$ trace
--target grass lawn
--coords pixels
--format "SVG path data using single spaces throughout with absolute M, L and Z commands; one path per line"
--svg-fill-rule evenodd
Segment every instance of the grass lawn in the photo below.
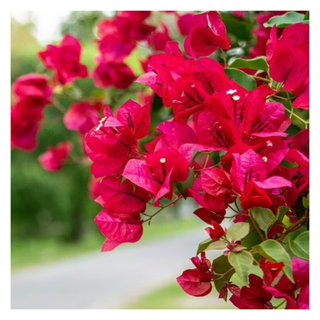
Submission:
M 180 287 L 177 282 L 173 282 L 153 292 L 147 294 L 141 297 L 136 297 L 138 299 L 121 308 L 126 309 L 232 309 L 236 308 L 229 302 L 225 302 L 223 299 L 218 299 L 218 293 L 214 289 L 208 296 L 202 297 L 193 297 L 186 294 Z

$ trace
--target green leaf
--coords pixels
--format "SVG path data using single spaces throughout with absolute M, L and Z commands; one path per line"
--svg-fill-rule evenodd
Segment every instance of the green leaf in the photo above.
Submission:
M 255 79 L 244 72 L 240 70 L 233 68 L 226 68 L 225 71 L 231 81 L 233 78 L 237 83 L 243 87 L 248 90 L 252 90 L 256 88 L 257 87 Z
M 309 11 L 307 11 L 304 17 L 304 21 L 305 20 L 309 21 L 309 17 L 310 15 Z
M 282 222 L 286 214 L 289 210 L 289 208 L 285 206 L 280 206 L 278 209 L 276 216 L 276 222 Z
M 200 243 L 199 243 L 196 255 L 197 255 L 202 252 L 205 251 L 208 246 L 212 243 L 213 243 L 213 241 L 210 237 L 209 239 L 207 239 L 203 241 Z
M 275 16 L 269 19 L 269 21 L 265 23 L 264 24 L 263 26 L 267 28 L 268 27 L 272 27 L 275 25 L 279 28 L 285 28 L 286 26 L 301 22 L 303 22 L 305 23 L 304 17 L 306 17 L 302 14 L 297 12 L 289 12 L 285 14 L 280 16 Z
M 268 72 L 269 68 L 268 64 L 266 61 L 266 57 L 255 57 L 257 58 L 249 59 L 243 59 L 239 58 L 233 61 L 230 66 L 232 68 L 245 68 L 257 70 L 261 70 L 267 72 Z
M 250 212 L 255 221 L 258 223 L 259 228 L 265 232 L 266 237 L 267 237 L 268 231 L 275 221 L 276 216 L 274 215 L 270 209 L 268 209 L 260 207 L 255 207 L 251 209 L 250 208 Z
M 259 245 L 253 247 L 252 249 L 256 251 L 261 255 L 276 262 L 283 262 L 285 265 L 283 270 L 287 277 L 293 282 L 294 282 L 292 271 L 292 269 L 291 260 L 289 255 L 281 244 L 274 240 L 270 239 L 263 242 Z
M 293 239 L 289 238 L 289 245 L 290 249 L 294 255 L 304 260 L 310 261 L 309 260 L 309 231 L 304 231 L 306 232 L 301 233 L 296 237 Z
M 205 251 L 214 250 L 218 250 L 225 249 L 226 247 L 226 243 L 224 241 L 220 240 L 216 241 L 213 241 L 215 242 L 209 244 Z
M 279 207 L 276 215 L 274 215 L 272 211 L 269 209 L 264 208 L 260 207 L 255 207 L 249 210 L 254 219 L 258 224 L 259 228 L 265 232 L 266 239 L 268 237 L 268 233 L 272 226 L 277 222 L 282 222 L 283 219 L 285 215 L 289 210 L 289 208 L 284 206 L 280 206 L 282 207 Z
M 243 239 L 249 233 L 250 227 L 249 223 L 245 222 L 238 222 L 240 223 L 236 223 L 229 228 L 226 235 L 227 235 L 227 237 L 235 241 Z
M 188 188 L 192 188 L 194 181 L 194 172 L 193 168 L 190 168 L 189 170 L 189 174 L 187 179 L 183 182 L 175 182 L 174 184 L 177 189 L 182 196 L 186 199 L 186 197 L 184 195 L 186 189 Z
M 225 283 L 229 281 L 232 276 L 235 272 L 233 269 L 229 272 L 228 272 L 231 268 L 231 266 L 229 262 L 227 256 L 223 255 L 218 258 L 212 261 L 212 267 L 214 271 L 213 276 L 214 285 L 219 294 L 221 290 Z M 225 274 L 224 277 L 220 275 Z
M 233 252 L 230 252 L 228 256 L 228 260 L 230 264 L 230 265 L 234 267 L 236 273 L 240 279 L 242 281 L 247 285 L 249 285 L 249 281 L 248 276 L 251 268 L 253 264 L 253 258 L 252 254 L 247 251 L 242 251 L 237 253 Z
M 215 250 L 219 250 L 224 249 L 226 248 L 226 244 L 225 242 L 221 240 L 215 241 L 210 238 L 208 239 L 203 241 L 199 244 L 197 252 L 197 255 L 202 252 L 204 251 Z
M 309 195 L 308 193 L 307 197 L 303 197 L 302 202 L 305 209 L 309 209 Z
M 241 244 L 246 247 L 249 251 L 253 246 L 260 244 L 262 240 L 259 234 L 253 225 L 251 220 L 249 220 L 250 229 L 249 233 L 246 237 L 241 240 Z

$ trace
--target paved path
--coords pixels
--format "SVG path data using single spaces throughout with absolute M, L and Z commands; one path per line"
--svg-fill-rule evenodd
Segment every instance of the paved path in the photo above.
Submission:
M 207 238 L 206 232 L 203 228 L 159 241 L 146 242 L 143 238 L 140 243 L 125 245 L 108 253 L 96 253 L 67 260 L 51 265 L 31 268 L 27 270 L 12 273 L 11 282 L 11 309 L 103 309 L 107 308 L 114 309 L 121 308 L 125 303 L 138 295 L 173 281 L 186 269 L 193 267 L 189 259 L 194 256 L 199 242 Z

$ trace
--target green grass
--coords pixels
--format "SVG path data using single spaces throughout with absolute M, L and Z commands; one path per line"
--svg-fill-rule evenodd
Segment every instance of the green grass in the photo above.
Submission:
M 35 239 L 23 241 L 18 241 L 12 238 L 11 245 L 11 270 L 15 271 L 27 267 L 42 264 L 46 264 L 66 258 L 72 257 L 91 252 L 100 252 L 100 251 L 105 238 L 97 229 L 85 235 L 83 241 L 75 244 L 63 242 L 59 238 Z M 188 219 L 169 219 L 171 213 L 173 212 L 169 210 L 167 212 L 163 212 L 163 215 L 154 217 L 150 226 L 146 225 L 144 227 L 144 233 L 140 243 L 142 243 L 146 241 L 155 240 L 185 231 L 195 229 L 201 225 L 195 217 Z M 125 244 L 116 249 L 117 250 L 134 245 L 136 244 Z
M 218 293 L 214 289 L 208 296 L 202 297 L 193 297 L 186 294 L 181 288 L 178 283 L 174 282 L 167 285 L 153 292 L 141 297 L 136 297 L 138 299 L 121 308 L 126 309 L 234 309 L 234 306 L 229 302 L 226 303 L 223 299 L 218 299 Z

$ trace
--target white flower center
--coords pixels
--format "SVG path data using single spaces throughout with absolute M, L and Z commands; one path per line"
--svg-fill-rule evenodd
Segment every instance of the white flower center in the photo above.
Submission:
M 166 162 L 166 158 L 161 158 L 160 161 L 160 163 L 164 164 Z
M 226 92 L 227 95 L 231 95 L 237 92 L 237 90 L 235 89 L 231 89 L 227 91 Z

